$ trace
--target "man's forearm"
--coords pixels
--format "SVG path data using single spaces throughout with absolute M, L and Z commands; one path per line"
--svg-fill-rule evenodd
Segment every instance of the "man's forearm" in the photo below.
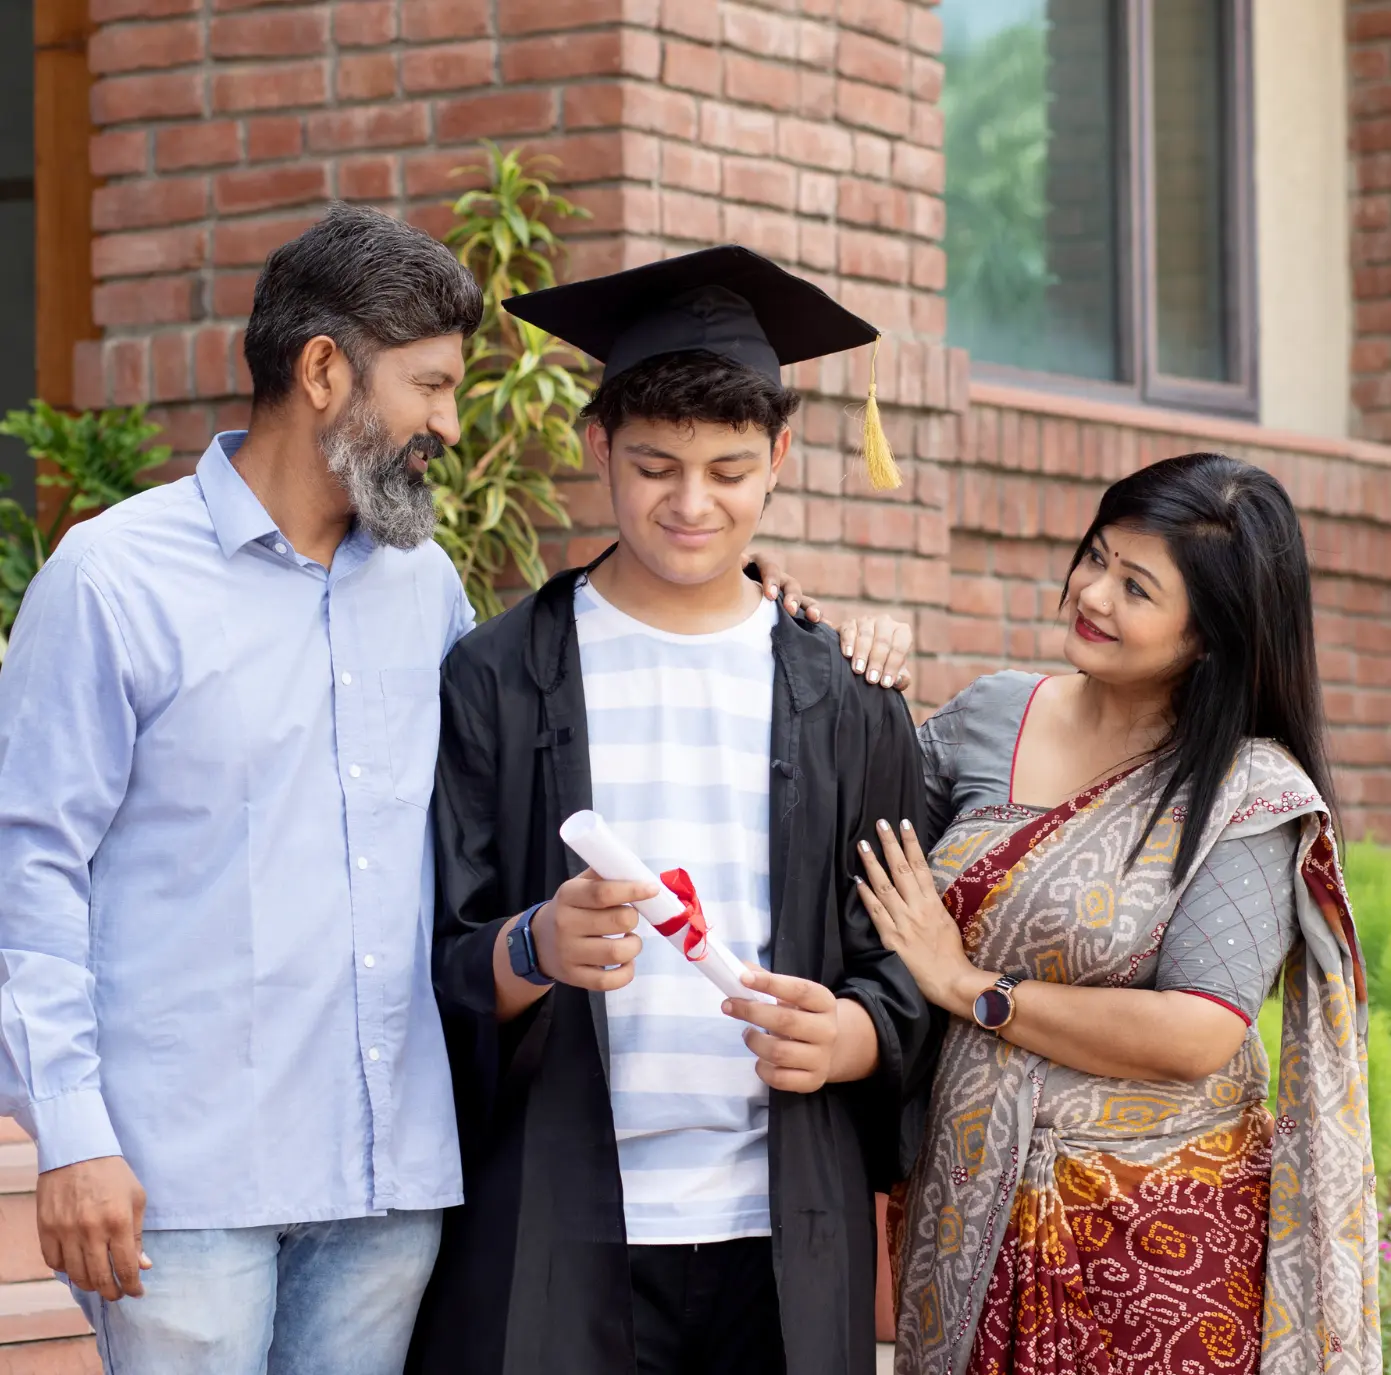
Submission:
M 877 1070 L 879 1063 L 879 1046 L 878 1035 L 872 1019 L 861 1003 L 851 998 L 839 997 L 836 1003 L 838 1026 L 830 1073 L 826 1082 L 852 1082 L 868 1078 Z
M 493 949 L 493 970 L 497 1021 L 505 1023 L 513 1020 L 531 1007 L 550 991 L 550 985 L 534 984 L 516 975 L 511 967 L 507 938 L 520 919 L 520 913 L 500 927 Z

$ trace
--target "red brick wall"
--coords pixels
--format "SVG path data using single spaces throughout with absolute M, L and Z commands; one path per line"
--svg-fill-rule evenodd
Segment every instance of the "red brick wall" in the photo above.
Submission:
M 950 463 L 951 582 L 946 645 L 942 656 L 927 667 L 923 690 L 929 701 L 940 702 L 978 675 L 1002 666 L 1060 665 L 1061 632 L 1056 619 L 1057 597 L 1073 551 L 1106 484 L 1159 458 L 1200 450 L 1218 450 L 1261 466 L 1282 480 L 1300 509 L 1315 575 L 1316 633 L 1345 822 L 1354 836 L 1372 832 L 1391 840 L 1391 450 L 1368 444 L 1327 442 L 1273 432 L 1256 426 L 1088 403 L 976 384 L 967 416 L 947 423 L 956 433 L 956 459 Z
M 584 276 L 713 242 L 738 240 L 798 268 L 886 331 L 878 367 L 879 395 L 908 479 L 901 492 L 877 498 L 845 467 L 867 382 L 868 350 L 798 368 L 796 381 L 809 392 L 796 451 L 767 522 L 806 581 L 844 606 L 874 599 L 910 609 L 926 644 L 936 643 L 946 610 L 948 537 L 935 417 L 966 406 L 966 358 L 943 348 L 939 21 L 931 0 L 343 0 L 301 5 L 259 0 L 93 0 L 93 167 L 107 182 L 95 195 L 95 311 L 105 339 L 78 349 L 80 404 L 152 402 L 187 464 L 216 430 L 245 420 L 247 383 L 238 338 L 264 254 L 308 223 L 331 195 L 374 203 L 439 232 L 450 223 L 445 199 L 462 188 L 453 173 L 485 136 L 556 156 L 572 195 L 594 215 L 573 234 L 571 274 Z M 547 550 L 554 562 L 583 555 L 606 520 L 603 493 L 583 482 L 572 489 L 579 533 Z
M 1383 0 L 1348 0 L 1349 77 L 1351 106 L 1349 124 L 1352 185 L 1352 258 L 1354 301 L 1354 338 L 1352 343 L 1353 407 L 1363 437 L 1380 441 L 1391 441 L 1391 4 Z
M 971 675 L 1000 665 L 1054 662 L 1058 636 L 1051 619 L 1058 577 L 1105 481 L 1156 457 L 1206 446 L 1246 455 L 1286 478 L 1304 515 L 1319 572 L 1319 632 L 1352 830 L 1391 827 L 1391 450 L 1297 440 L 1249 427 L 976 389 L 971 407 L 966 357 L 944 347 L 939 24 L 933 0 L 281 0 L 91 0 L 95 174 L 94 309 L 105 338 L 77 350 L 79 404 L 151 400 L 186 462 L 218 428 L 245 420 L 247 386 L 237 347 L 256 272 L 267 251 L 313 219 L 330 195 L 367 201 L 441 232 L 461 183 L 452 174 L 484 136 L 556 155 L 572 193 L 595 216 L 574 233 L 571 275 L 590 275 L 713 241 L 740 240 L 805 272 L 886 330 L 879 390 L 908 481 L 900 492 L 876 496 L 847 465 L 867 376 L 867 351 L 795 370 L 808 395 L 786 479 L 766 518 L 766 537 L 833 610 L 903 608 L 917 622 L 919 706 L 937 704 Z M 1356 162 L 1356 401 L 1368 436 L 1391 439 L 1391 0 L 1353 0 L 1350 11 Z M 581 558 L 608 534 L 607 498 L 591 479 L 569 484 L 575 531 L 547 539 L 551 563 Z
M 897 0 L 796 0 L 744 5 L 720 0 L 340 0 L 300 5 L 273 0 L 92 0 L 93 168 L 107 183 L 95 194 L 95 311 L 106 340 L 79 353 L 83 402 L 151 401 L 167 409 L 180 450 L 198 451 L 215 426 L 242 415 L 246 383 L 235 348 L 257 269 L 269 249 L 302 228 L 332 195 L 378 204 L 438 231 L 450 222 L 444 199 L 462 188 L 453 173 L 483 136 L 554 154 L 592 218 L 575 244 L 573 271 L 580 276 L 704 243 L 735 239 L 801 267 L 906 345 L 887 357 L 881 395 L 917 406 L 948 404 L 946 359 L 924 347 L 942 337 L 941 160 L 937 111 L 939 23 L 931 4 Z M 848 394 L 844 359 L 816 377 L 829 394 Z

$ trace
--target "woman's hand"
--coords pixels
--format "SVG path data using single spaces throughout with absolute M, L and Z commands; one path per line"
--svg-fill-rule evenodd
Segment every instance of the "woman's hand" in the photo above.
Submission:
M 851 660 L 853 673 L 864 675 L 867 682 L 904 691 L 912 684 L 912 673 L 907 664 L 914 647 L 912 626 L 885 613 L 876 616 L 866 615 L 848 619 L 837 629 L 844 657 Z M 780 594 L 788 614 L 796 615 L 799 607 L 810 621 L 818 622 L 825 617 L 816 599 L 804 595 L 798 581 L 790 576 L 773 555 L 751 551 L 745 553 L 745 563 L 757 567 L 766 599 L 777 600 Z
M 994 983 L 995 977 L 975 968 L 965 953 L 959 928 L 938 897 L 928 864 L 910 823 L 901 822 L 902 845 L 887 822 L 881 819 L 876 825 L 888 868 L 887 875 L 867 841 L 860 842 L 860 857 L 869 881 L 858 880 L 860 895 L 886 949 L 899 955 L 927 1000 L 959 1016 L 969 1017 L 976 996 Z
M 1077 986 L 1030 979 L 1015 989 L 1016 1015 L 1000 1033 L 1002 1040 L 1084 1073 L 1119 1079 L 1196 1081 L 1224 1066 L 1234 1056 L 1247 1030 L 1244 1020 L 1230 1009 L 1186 992 Z M 901 843 L 885 821 L 877 823 L 889 873 L 885 873 L 867 842 L 861 842 L 860 856 L 870 881 L 860 883 L 859 892 L 886 948 L 900 956 L 927 1000 L 960 1018 L 971 1020 L 975 999 L 996 982 L 1000 972 L 976 969 L 964 951 L 959 928 L 937 896 L 927 861 L 909 824 L 901 824 Z

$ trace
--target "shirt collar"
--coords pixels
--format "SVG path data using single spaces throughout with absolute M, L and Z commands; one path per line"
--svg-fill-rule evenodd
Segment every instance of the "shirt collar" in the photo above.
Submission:
M 275 523 L 230 462 L 246 438 L 246 431 L 228 431 L 216 435 L 198 463 L 196 473 L 213 526 L 224 556 L 230 557 L 250 542 L 278 532 Z

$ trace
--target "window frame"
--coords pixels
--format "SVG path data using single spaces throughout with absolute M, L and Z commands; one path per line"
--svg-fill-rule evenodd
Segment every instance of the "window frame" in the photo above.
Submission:
M 1113 39 L 1115 43 L 1116 205 L 1118 230 L 1117 359 L 1124 381 L 1107 381 L 994 363 L 971 356 L 972 374 L 982 380 L 1121 403 L 1207 412 L 1241 418 L 1257 418 L 1259 413 L 1251 17 L 1251 0 L 1222 0 L 1222 19 L 1226 66 L 1224 90 L 1224 135 L 1226 143 L 1226 234 L 1223 246 L 1229 382 L 1212 382 L 1163 374 L 1158 369 L 1156 238 L 1152 73 L 1153 7 L 1163 0 L 1121 0 Z

